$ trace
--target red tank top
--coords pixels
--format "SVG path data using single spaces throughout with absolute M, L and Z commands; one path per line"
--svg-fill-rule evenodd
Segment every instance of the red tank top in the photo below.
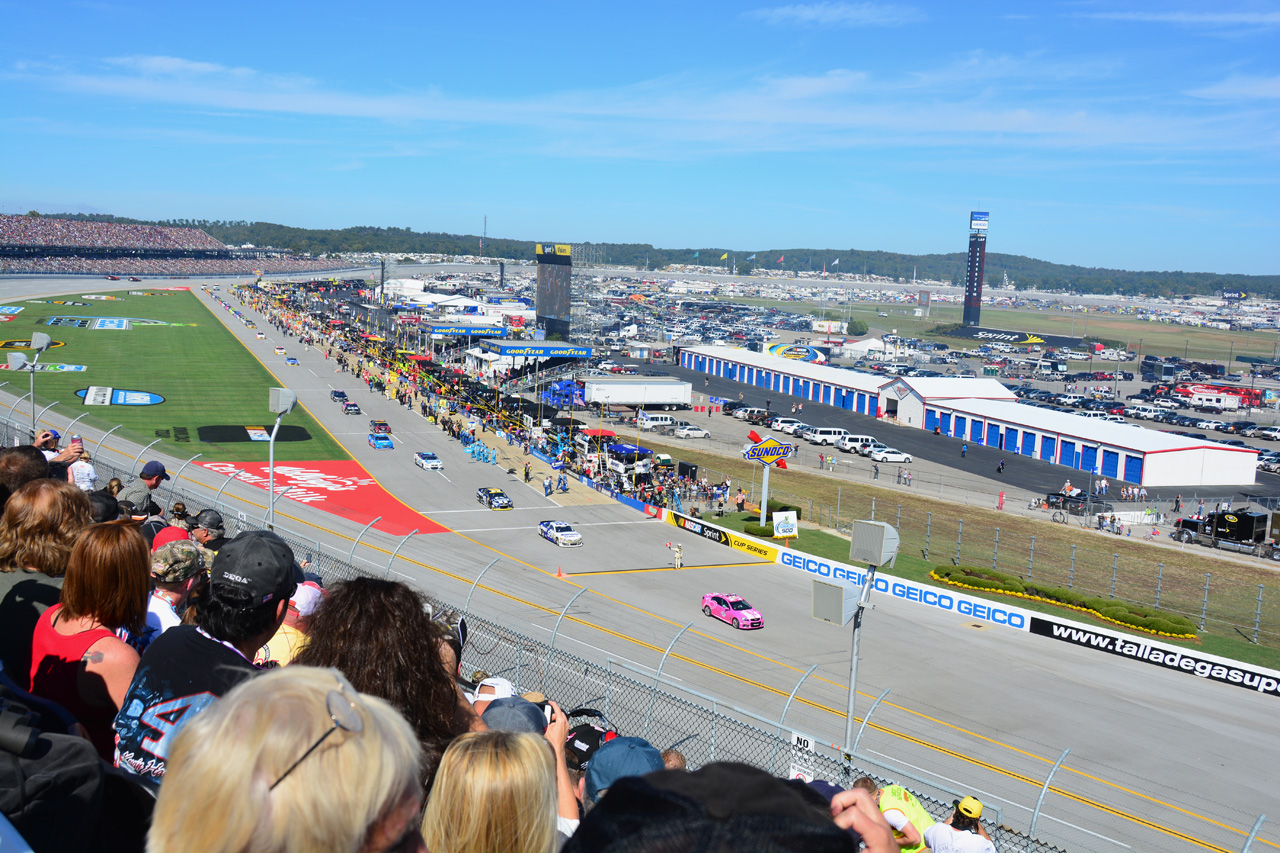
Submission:
M 114 750 L 114 733 L 112 727 L 115 711 L 111 705 L 102 706 L 92 705 L 83 698 L 78 687 L 77 679 L 84 666 L 83 657 L 90 647 L 104 638 L 115 637 L 113 632 L 104 628 L 94 629 L 67 636 L 60 634 L 54 627 L 54 622 L 63 607 L 59 604 L 47 609 L 41 616 L 34 631 L 32 641 L 31 692 L 36 696 L 53 701 L 64 707 L 85 726 L 101 757 L 108 761 L 112 761 Z

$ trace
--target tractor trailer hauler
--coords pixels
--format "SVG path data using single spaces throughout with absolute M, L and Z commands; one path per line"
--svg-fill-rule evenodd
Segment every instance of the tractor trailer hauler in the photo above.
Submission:
M 672 411 L 678 409 L 687 409 L 691 406 L 692 392 L 692 383 L 672 378 L 629 377 L 625 378 L 587 378 L 584 385 L 584 401 L 589 405 L 624 405 L 650 410 Z

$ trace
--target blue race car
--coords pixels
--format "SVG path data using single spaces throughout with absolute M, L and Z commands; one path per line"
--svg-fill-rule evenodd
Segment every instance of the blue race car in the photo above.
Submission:
M 575 547 L 583 545 L 582 536 L 571 527 L 567 522 L 555 520 L 549 520 L 538 523 L 538 531 L 540 536 L 561 547 Z
M 483 505 L 492 510 L 510 510 L 514 507 L 511 499 L 507 496 L 503 490 L 491 487 L 483 487 L 477 490 L 477 500 Z
M 293 366 L 297 366 L 299 364 L 298 360 L 294 357 L 286 357 L 285 361 L 287 365 Z
M 368 437 L 368 442 L 371 447 L 378 450 L 386 450 L 395 449 L 392 440 L 388 435 L 382 434 L 375 434 L 371 433 Z

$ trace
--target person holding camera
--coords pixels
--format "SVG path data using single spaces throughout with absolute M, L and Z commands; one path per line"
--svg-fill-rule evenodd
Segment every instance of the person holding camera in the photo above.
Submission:
M 975 797 L 967 796 L 963 799 L 955 801 L 953 814 L 943 823 L 937 823 L 925 830 L 923 837 L 930 849 L 936 853 L 996 853 L 996 849 L 988 834 L 979 821 L 983 810 L 983 804 Z

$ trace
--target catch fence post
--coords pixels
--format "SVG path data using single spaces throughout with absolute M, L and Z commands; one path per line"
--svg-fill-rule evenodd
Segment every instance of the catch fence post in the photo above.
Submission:
M 129 473 L 131 477 L 135 475 L 134 470 L 139 460 L 144 453 L 156 444 L 157 444 L 163 439 L 156 439 L 156 440 L 147 445 L 134 459 L 131 465 Z
M 837 496 L 836 517 L 834 526 L 838 531 L 839 527 L 839 522 L 841 506 L 842 486 L 838 486 Z
M 1158 609 L 1160 606 L 1162 587 L 1162 583 L 1164 567 L 1164 563 L 1160 562 L 1158 565 L 1157 583 L 1155 595 L 1155 602 L 1154 606 Z
M 469 591 L 464 604 L 463 613 L 470 614 L 470 603 L 474 592 L 480 581 L 486 572 L 496 564 L 500 558 L 495 558 L 478 574 Z
M 963 523 L 963 519 L 958 519 L 958 524 L 956 546 L 956 552 L 954 560 L 955 565 L 959 565 L 962 541 Z
M 865 729 L 878 706 L 891 690 L 887 687 L 876 699 L 865 715 L 852 744 L 848 746 L 848 752 L 851 756 L 856 754 L 857 746 Z
M 1072 589 L 1073 585 L 1074 573 L 1076 561 L 1076 557 L 1077 545 L 1073 544 L 1071 547 L 1071 557 L 1068 581 L 1068 589 Z
M 674 646 L 679 639 L 691 626 L 692 621 L 684 625 L 671 641 L 664 653 L 655 673 L 655 680 L 651 692 L 649 705 L 646 714 L 643 738 L 648 739 L 653 708 L 656 701 L 656 694 L 660 681 L 663 668 Z
M 215 505 L 221 505 L 220 499 L 223 492 L 228 484 L 240 474 L 244 472 L 245 469 L 241 469 L 234 472 L 225 480 L 215 496 Z
M 404 537 L 394 550 L 389 558 L 384 576 L 384 579 L 388 579 L 391 572 L 391 567 L 394 560 L 405 543 L 420 531 L 414 529 L 411 533 Z
M 1027 575 L 1029 580 L 1032 576 L 1033 572 L 1034 554 L 1036 537 L 1033 534 L 1030 539 L 1030 546 Z
M 1264 585 L 1259 583 L 1258 588 L 1257 605 L 1255 613 L 1255 624 L 1253 632 L 1252 643 L 1257 645 L 1259 636 L 1261 613 L 1263 601 Z
M 996 569 L 998 553 L 1000 530 L 997 526 L 995 529 L 995 534 L 991 567 L 993 571 Z
M 928 562 L 929 556 L 930 545 L 931 527 L 932 513 L 931 511 L 927 513 L 926 532 L 926 541 L 925 546 L 924 559 Z
M 560 625 L 567 612 L 574 602 L 584 593 L 588 590 L 588 587 L 583 586 L 566 604 L 559 614 L 554 626 L 546 657 L 544 659 L 544 664 L 542 672 L 540 684 L 544 693 L 546 692 L 546 679 L 551 657 L 554 651 Z
M 1207 610 L 1210 586 L 1211 573 L 1205 572 L 1204 592 L 1201 617 L 1199 627 L 1200 630 L 1204 630 L 1207 614 Z
M 1035 829 L 1044 799 L 1053 777 L 1070 751 L 1068 747 L 1062 753 L 1052 768 L 1045 780 L 1037 800 L 1031 819 L 1027 833 L 1028 841 L 1029 845 L 1034 838 Z
M 381 516 L 374 519 L 365 526 L 354 540 L 347 559 L 348 565 L 353 565 L 354 553 L 359 541 L 368 530 L 376 523 L 381 520 Z
M 1249 853 L 1252 844 L 1256 837 L 1259 830 L 1266 819 L 1265 813 L 1259 815 L 1253 826 L 1242 850 L 1242 853 Z
M 900 523 L 901 519 L 902 505 L 899 504 L 897 508 L 897 517 L 894 526 L 895 530 L 900 530 Z
M 775 741 L 772 753 L 767 768 L 772 772 L 773 763 L 776 756 L 783 728 L 785 724 L 785 719 L 794 698 L 803 683 L 816 669 L 818 665 L 816 663 L 806 671 L 797 682 L 795 686 L 789 695 L 780 717 L 775 735 Z
M 875 520 L 876 498 L 872 496 L 871 505 L 870 520 L 873 521 Z
M 181 465 L 177 471 L 170 477 L 170 485 L 167 490 L 168 498 L 172 504 L 174 488 L 184 469 L 192 462 L 204 454 L 196 454 Z
M 1110 594 L 1110 599 L 1115 599 L 1118 568 L 1118 554 L 1113 554 L 1113 567 Z

